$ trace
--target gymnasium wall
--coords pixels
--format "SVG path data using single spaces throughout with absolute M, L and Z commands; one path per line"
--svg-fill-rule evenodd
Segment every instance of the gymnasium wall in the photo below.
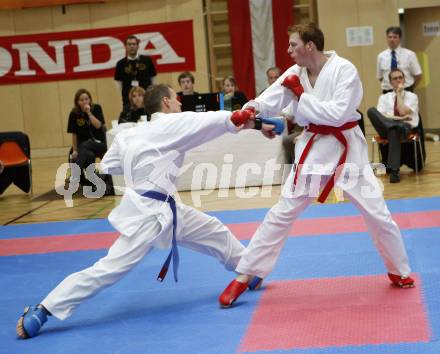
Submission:
M 438 63 L 440 37 L 424 38 L 421 42 L 420 27 L 422 22 L 439 21 L 440 0 L 317 0 L 318 21 L 326 36 L 326 49 L 334 49 L 342 56 L 352 61 L 358 69 L 364 86 L 364 98 L 360 108 L 364 112 L 370 107 L 376 105 L 380 89 L 379 82 L 376 78 L 376 59 L 379 52 L 386 48 L 385 30 L 389 25 L 399 25 L 398 7 L 406 7 L 405 24 L 407 46 L 413 50 L 427 53 L 430 66 L 430 81 L 428 86 L 417 90 L 422 103 L 422 113 L 426 128 L 431 129 L 440 128 L 439 104 L 435 101 L 434 92 L 440 92 L 440 76 L 434 63 Z M 72 5 L 66 6 L 64 14 L 61 6 L 57 6 L 17 10 L 0 10 L 0 35 L 12 35 L 79 30 L 164 22 L 193 19 L 196 62 L 196 91 L 203 92 L 209 90 L 207 49 L 204 29 L 203 0 L 114 0 L 106 3 Z M 120 110 L 120 96 L 112 78 L 64 81 L 56 82 L 0 86 L 0 104 L 2 108 L 0 123 L 0 131 L 13 130 L 25 131 L 30 136 L 34 157 L 62 155 L 66 154 L 72 138 L 66 132 L 67 118 L 73 104 L 73 95 L 78 88 L 84 87 L 90 90 L 95 101 L 102 105 L 108 126 L 112 119 L 116 119 Z M 348 47 L 346 43 L 346 27 L 373 26 L 373 45 Z M 158 81 L 168 83 L 177 88 L 177 77 L 179 73 L 168 73 L 158 75 Z M 366 119 L 368 133 L 372 134 L 373 130 Z
M 428 23 L 437 22 L 437 26 L 440 21 L 440 6 L 437 7 L 415 8 L 405 10 L 405 28 L 411 28 L 412 30 L 407 32 L 405 40 L 408 46 L 418 53 L 420 53 L 419 57 L 424 73 L 424 78 L 420 85 L 419 84 L 415 92 L 419 95 L 420 109 L 425 129 L 429 130 L 433 129 L 440 130 L 440 106 L 439 102 L 440 82 L 440 36 L 428 36 L 424 34 L 423 28 L 424 24 Z
M 202 4 L 200 0 L 126 0 L 94 4 L 81 4 L 65 6 L 65 14 L 61 6 L 44 7 L 38 8 L 0 11 L 0 36 L 67 31 L 167 22 L 192 19 L 194 36 L 196 63 L 196 89 L 200 92 L 209 91 L 207 61 Z M 0 122 L 0 131 L 20 130 L 26 132 L 30 137 L 33 157 L 44 156 L 65 156 L 71 144 L 71 135 L 66 133 L 68 116 L 73 104 L 73 96 L 78 88 L 87 88 L 92 94 L 94 101 L 102 105 L 108 126 L 111 126 L 111 120 L 117 118 L 121 109 L 121 101 L 120 94 L 112 78 L 77 80 L 17 85 L 0 85 L 0 106 L 2 110 Z M 177 89 L 177 77 L 179 73 L 158 74 L 157 81 L 171 84 Z
M 403 46 L 415 51 L 419 57 L 425 56 L 425 60 L 421 65 L 429 84 L 423 83 L 417 88 L 416 92 L 419 96 L 422 115 L 425 129 L 440 129 L 440 108 L 434 97 L 434 93 L 440 91 L 440 75 L 438 66 L 440 51 L 439 45 L 440 36 L 424 37 L 422 33 L 422 23 L 439 21 L 440 15 L 440 0 L 331 0 L 318 0 L 317 6 L 318 10 L 319 25 L 324 32 L 326 41 L 325 49 L 334 49 L 337 53 L 353 62 L 358 70 L 364 87 L 364 98 L 360 109 L 365 113 L 369 107 L 376 105 L 378 97 L 381 93 L 380 84 L 376 77 L 376 62 L 378 53 L 387 48 L 385 30 L 390 26 L 399 26 L 398 8 L 405 9 L 403 24 L 405 33 Z M 373 26 L 373 45 L 359 46 L 348 47 L 346 41 L 346 27 Z M 367 133 L 372 134 L 374 131 L 366 117 Z

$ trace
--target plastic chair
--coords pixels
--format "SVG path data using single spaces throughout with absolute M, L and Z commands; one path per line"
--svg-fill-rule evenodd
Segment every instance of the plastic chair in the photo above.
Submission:
M 25 153 L 21 146 L 15 141 L 3 141 L 0 145 L 0 160 L 4 163 L 5 169 L 9 167 L 18 167 L 27 166 L 28 168 L 29 179 L 31 195 L 33 193 L 32 178 L 32 169 L 31 160 Z
M 401 143 L 413 143 L 415 163 L 415 172 L 417 173 L 419 172 L 418 161 L 419 154 L 420 152 L 422 168 L 424 167 L 424 160 L 425 158 L 423 150 L 421 138 L 418 133 L 413 132 L 409 133 L 406 139 L 401 140 Z M 375 144 L 385 145 L 390 142 L 385 138 L 383 138 L 378 135 L 372 137 L 372 162 L 376 161 L 375 160 Z M 379 156 L 381 153 L 379 148 L 379 150 Z

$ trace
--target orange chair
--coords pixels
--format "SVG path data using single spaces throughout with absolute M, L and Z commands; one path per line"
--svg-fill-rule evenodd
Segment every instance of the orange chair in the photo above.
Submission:
M 15 141 L 3 141 L 0 145 L 0 160 L 4 163 L 5 170 L 10 167 L 18 167 L 27 166 L 29 177 L 30 188 L 31 194 L 33 193 L 32 184 L 32 169 L 31 160 L 25 153 L 21 146 Z
M 413 143 L 414 150 L 415 164 L 415 172 L 417 173 L 419 172 L 418 161 L 418 153 L 421 157 L 422 169 L 424 166 L 424 158 L 422 144 L 421 139 L 419 133 L 413 132 L 408 134 L 408 135 L 405 139 L 401 140 L 401 143 Z M 390 142 L 385 138 L 378 136 L 373 136 L 372 141 L 372 162 L 376 161 L 375 160 L 375 144 L 384 145 L 388 144 Z M 379 156 L 380 154 L 380 148 L 379 150 Z

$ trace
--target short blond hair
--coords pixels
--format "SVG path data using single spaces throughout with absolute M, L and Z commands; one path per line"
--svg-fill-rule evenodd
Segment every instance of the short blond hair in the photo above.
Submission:
M 133 105 L 132 99 L 134 94 L 137 93 L 140 95 L 145 96 L 145 89 L 139 86 L 135 86 L 137 87 L 132 87 L 129 92 L 128 96 L 130 104 Z

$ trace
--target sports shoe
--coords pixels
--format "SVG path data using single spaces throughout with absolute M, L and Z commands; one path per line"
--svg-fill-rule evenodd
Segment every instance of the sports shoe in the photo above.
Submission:
M 257 277 L 259 276 L 254 276 L 251 281 L 250 281 L 248 285 L 248 289 L 252 291 L 257 290 L 261 288 L 263 282 L 263 278 Z
M 18 336 L 24 339 L 33 337 L 37 335 L 43 325 L 47 320 L 47 311 L 43 308 L 37 305 L 32 307 L 26 307 L 23 314 L 19 319 L 16 326 L 16 331 Z
M 410 277 L 404 277 L 390 273 L 388 273 L 388 276 L 391 281 L 393 285 L 402 288 L 410 288 L 415 287 L 415 280 Z
M 399 183 L 400 181 L 400 177 L 399 170 L 391 170 L 390 175 L 390 183 Z
M 242 283 L 234 279 L 222 293 L 219 297 L 219 302 L 221 307 L 226 308 L 228 308 L 232 306 L 232 305 L 245 290 L 247 289 L 249 282 Z

